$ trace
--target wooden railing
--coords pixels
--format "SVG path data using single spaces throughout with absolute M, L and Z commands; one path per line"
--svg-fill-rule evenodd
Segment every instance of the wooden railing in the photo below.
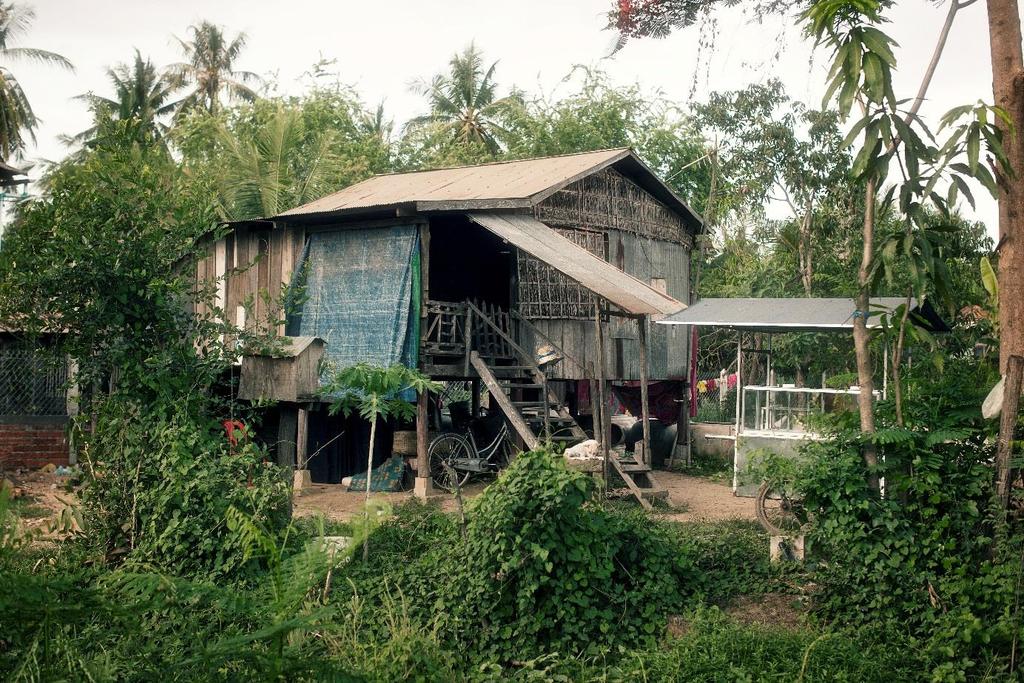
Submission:
M 425 305 L 426 319 L 421 339 L 421 348 L 424 354 L 436 356 L 468 357 L 469 351 L 476 350 L 483 358 L 498 359 L 514 358 L 519 349 L 513 337 L 511 314 L 495 305 L 469 302 L 456 303 L 435 301 L 426 301 Z
M 466 304 L 434 301 L 426 301 L 424 304 L 426 319 L 423 332 L 421 334 L 421 349 L 424 354 L 436 356 L 463 356 L 466 352 Z

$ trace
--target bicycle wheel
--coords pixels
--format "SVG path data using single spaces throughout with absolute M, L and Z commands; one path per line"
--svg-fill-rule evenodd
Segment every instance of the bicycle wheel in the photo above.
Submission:
M 806 513 L 800 500 L 792 495 L 783 487 L 765 482 L 759 489 L 756 497 L 755 506 L 758 520 L 764 529 L 771 535 L 790 536 L 800 533 L 806 522 Z
M 462 487 L 469 478 L 470 472 L 456 469 L 456 459 L 473 457 L 471 447 L 465 438 L 456 434 L 443 434 L 432 441 L 428 450 L 430 473 L 434 485 L 446 491 L 453 491 L 457 486 Z

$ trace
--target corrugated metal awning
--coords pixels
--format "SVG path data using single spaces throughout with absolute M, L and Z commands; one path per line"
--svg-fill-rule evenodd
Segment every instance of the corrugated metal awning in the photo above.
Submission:
M 795 332 L 836 331 L 852 329 L 857 307 L 855 301 L 849 298 L 705 298 L 694 303 L 685 310 L 659 321 L 662 324 L 673 324 L 729 328 L 768 332 Z M 881 324 L 877 313 L 890 312 L 906 301 L 900 297 L 872 297 L 867 326 L 874 329 Z M 915 322 L 935 331 L 949 331 L 948 327 L 926 301 L 923 307 L 911 309 L 921 317 Z
M 508 214 L 468 213 L 470 219 L 518 248 L 552 267 L 627 313 L 639 315 L 645 314 L 658 318 L 686 309 L 685 304 L 635 278 L 569 240 L 550 227 L 528 215 Z

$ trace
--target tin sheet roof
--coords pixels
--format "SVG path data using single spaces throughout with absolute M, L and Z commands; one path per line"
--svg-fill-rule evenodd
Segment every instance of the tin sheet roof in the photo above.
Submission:
M 620 168 L 654 196 L 684 216 L 694 229 L 699 229 L 701 219 L 628 148 L 583 153 L 442 169 L 378 175 L 339 191 L 285 212 L 272 218 L 280 218 L 363 212 L 393 207 L 406 206 L 418 212 L 445 210 L 485 210 L 527 208 L 580 178 L 612 165 Z
M 674 324 L 730 328 L 762 331 L 791 332 L 835 331 L 852 329 L 856 307 L 855 300 L 847 298 L 706 298 L 693 303 L 685 310 L 659 321 L 662 324 Z M 893 310 L 906 301 L 901 297 L 877 297 L 871 299 L 870 313 L 879 313 Z M 935 313 L 928 303 L 921 309 L 912 309 L 927 320 L 927 327 L 937 331 L 947 331 L 948 327 Z M 868 328 L 880 326 L 879 316 L 871 315 L 868 319 Z
M 675 313 L 685 308 L 685 304 L 653 288 L 567 239 L 550 227 L 528 215 L 516 214 L 468 213 L 470 219 L 517 247 L 549 265 L 626 312 L 633 314 L 647 314 L 657 318 Z

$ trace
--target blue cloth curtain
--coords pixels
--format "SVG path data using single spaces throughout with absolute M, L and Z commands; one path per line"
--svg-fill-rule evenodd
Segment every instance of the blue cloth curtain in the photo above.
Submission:
M 346 229 L 312 233 L 304 255 L 301 272 L 306 282 L 301 308 L 289 323 L 289 332 L 301 336 L 319 336 L 327 342 L 325 357 L 338 369 L 363 362 L 384 367 L 399 363 L 416 368 L 418 357 L 418 311 L 415 305 L 414 288 L 418 287 L 418 235 L 416 226 L 395 226 L 369 229 Z

